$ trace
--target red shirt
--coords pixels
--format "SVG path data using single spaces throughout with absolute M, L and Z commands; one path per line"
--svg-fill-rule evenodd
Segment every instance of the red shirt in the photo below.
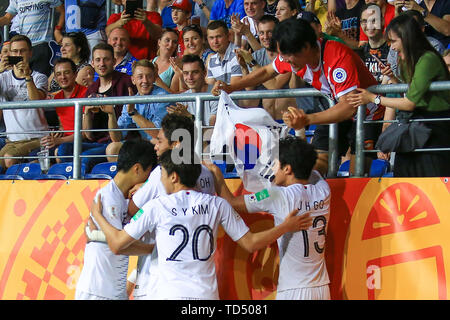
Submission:
M 318 90 L 337 100 L 342 96 L 357 88 L 367 88 L 370 86 L 378 84 L 359 56 L 355 52 L 345 45 L 336 41 L 328 40 L 325 47 L 324 55 L 316 69 L 312 69 L 308 64 L 302 69 L 297 71 L 293 70 L 290 64 L 281 60 L 279 55 L 275 58 L 272 64 L 275 71 L 279 73 L 296 72 L 296 74 L 312 86 Z M 382 119 L 384 114 L 384 106 L 377 107 L 374 103 L 367 105 L 367 109 L 366 120 L 375 120 Z M 321 42 L 318 43 L 320 48 Z
M 183 34 L 183 30 L 179 31 L 178 45 L 178 49 L 177 56 L 180 58 L 182 58 L 184 53 L 185 48 L 184 43 Z
M 386 6 L 386 10 L 384 16 L 384 23 L 383 34 L 384 32 L 384 31 L 391 21 L 395 16 L 395 6 L 387 3 Z M 368 37 L 366 35 L 363 31 L 361 25 L 360 28 L 360 41 L 368 41 Z
M 72 106 L 68 106 L 66 107 L 57 107 L 56 112 L 59 118 L 63 130 L 74 130 L 74 116 L 75 108 Z M 84 98 L 87 90 L 87 87 L 77 84 L 70 97 L 71 98 Z M 65 99 L 63 90 L 60 90 L 55 94 L 54 99 Z M 68 136 L 73 134 L 73 132 L 64 132 L 64 135 Z M 84 106 L 83 109 L 84 112 Z
M 156 56 L 157 48 L 157 39 L 150 35 L 145 27 L 142 22 L 136 19 L 132 19 L 123 26 L 129 33 L 131 42 L 130 40 L 129 52 L 138 60 L 143 59 L 152 59 Z M 155 12 L 146 11 L 147 16 L 148 20 L 155 24 L 162 26 L 162 19 L 159 13 Z M 119 20 L 121 15 L 120 13 L 113 13 L 109 18 L 106 25 L 109 25 Z

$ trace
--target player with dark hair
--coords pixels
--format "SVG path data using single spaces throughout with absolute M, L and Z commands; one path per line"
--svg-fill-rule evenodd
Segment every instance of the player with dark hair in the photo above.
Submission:
M 154 246 L 138 241 L 131 247 L 117 255 L 113 254 L 106 243 L 98 241 L 91 241 L 86 244 L 83 269 L 77 284 L 75 299 L 80 300 L 105 300 L 128 299 L 126 288 L 128 265 L 128 255 L 148 254 L 152 252 Z M 127 215 L 129 190 L 135 185 L 144 181 L 148 178 L 150 172 L 156 164 L 156 155 L 151 143 L 143 140 L 131 140 L 124 143 L 118 155 L 117 172 L 113 180 L 97 192 L 96 199 L 101 199 L 102 214 L 116 229 L 122 229 L 123 225 L 129 220 Z M 89 224 L 95 224 L 97 229 L 97 221 L 90 219 L 86 231 L 88 239 L 96 236 L 89 233 L 96 231 L 90 229 Z
M 351 153 L 355 152 L 355 141 L 356 121 L 351 121 L 356 113 L 356 108 L 348 102 L 348 95 L 359 87 L 365 88 L 378 84 L 361 59 L 353 50 L 341 43 L 330 40 L 326 41 L 321 38 L 317 39 L 316 34 L 310 23 L 302 19 L 290 18 L 279 23 L 275 28 L 272 38 L 276 41 L 278 54 L 271 65 L 265 66 L 243 77 L 239 82 L 234 84 L 216 83 L 211 93 L 218 95 L 222 89 L 229 93 L 236 90 L 241 90 L 246 87 L 257 85 L 274 77 L 278 74 L 291 72 L 295 73 L 313 87 L 332 98 L 336 103 L 332 108 L 319 112 L 306 114 L 303 110 L 288 106 L 288 112 L 283 113 L 283 119 L 288 126 L 297 130 L 301 129 L 310 124 L 320 124 L 339 123 L 338 153 L 345 156 L 350 143 Z M 320 151 L 316 167 L 323 173 L 327 172 L 328 162 L 328 126 L 321 126 L 316 129 L 313 141 L 315 148 Z M 375 130 L 373 124 L 367 124 L 365 130 L 365 149 L 373 149 L 381 129 L 379 125 Z M 367 104 L 366 120 L 379 120 L 383 118 L 385 107 L 378 103 Z
M 297 210 L 292 211 L 282 223 L 271 229 L 256 233 L 252 233 L 241 218 L 225 200 L 219 197 L 199 192 L 194 189 L 195 183 L 201 172 L 201 165 L 197 163 L 186 163 L 178 164 L 174 161 L 171 149 L 160 155 L 161 180 L 167 194 L 146 203 L 123 230 L 116 229 L 103 217 L 100 197 L 92 206 L 92 212 L 105 234 L 108 244 L 113 252 L 121 252 L 147 232 L 156 232 L 156 248 L 158 252 L 158 278 L 156 290 L 158 299 L 219 299 L 214 258 L 218 229 L 221 224 L 227 234 L 242 247 L 250 252 L 263 248 L 274 241 L 284 233 L 299 230 L 310 225 L 310 217 L 296 216 Z
M 308 229 L 301 232 L 287 233 L 278 239 L 278 244 L 280 260 L 280 268 L 277 291 L 277 300 L 293 300 L 330 299 L 329 280 L 325 262 L 324 254 L 327 223 L 329 219 L 330 189 L 327 183 L 318 172 L 313 170 L 317 158 L 317 154 L 312 145 L 297 137 L 290 137 L 279 140 L 279 157 L 274 169 L 275 174 L 274 181 L 275 186 L 253 194 L 234 196 L 230 191 L 225 183 L 222 173 L 218 167 L 212 164 L 208 165 L 214 175 L 218 195 L 226 199 L 239 213 L 258 212 L 264 211 L 274 215 L 274 225 L 279 225 L 295 210 L 299 210 L 300 214 L 310 213 L 313 220 L 312 226 Z

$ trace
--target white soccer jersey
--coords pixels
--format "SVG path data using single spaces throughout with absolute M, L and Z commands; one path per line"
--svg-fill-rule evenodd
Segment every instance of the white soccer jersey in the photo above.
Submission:
M 135 297 L 141 297 L 146 296 L 147 299 L 155 299 L 157 293 L 156 289 L 157 273 L 158 275 L 157 264 L 158 255 L 156 249 L 154 249 L 151 255 L 138 256 L 138 273 L 136 285 L 133 295 Z M 133 201 L 137 207 L 142 208 L 149 200 L 154 199 L 167 194 L 161 180 L 161 167 L 159 166 L 153 169 L 147 181 L 133 196 Z M 202 171 L 197 181 L 197 185 L 196 189 L 201 192 L 215 195 L 214 180 L 211 172 L 206 167 L 202 165 Z M 148 243 L 154 243 L 155 236 L 147 233 L 141 241 Z
M 285 187 L 273 187 L 254 194 L 245 195 L 244 198 L 248 212 L 268 212 L 274 215 L 274 225 L 279 225 L 292 210 L 297 209 L 302 213 L 310 212 L 313 219 L 313 225 L 307 230 L 285 234 L 277 240 L 278 244 L 280 260 L 280 267 L 277 291 L 300 288 L 315 287 L 328 284 L 329 280 L 324 257 L 325 242 L 327 227 L 327 223 L 329 219 L 330 189 L 327 183 L 317 171 L 313 171 L 310 180 L 311 184 L 304 185 L 296 184 Z
M 222 198 L 191 190 L 183 190 L 178 192 L 149 201 L 124 229 L 131 237 L 138 239 L 148 231 L 156 230 L 156 239 L 158 254 L 158 262 L 159 278 L 157 283 L 159 299 L 178 299 L 183 298 L 206 299 L 218 299 L 218 293 L 215 268 L 214 255 L 216 248 L 217 232 L 220 224 L 226 232 L 235 242 L 245 235 L 249 230 L 237 212 Z
M 128 256 L 124 255 L 114 255 L 109 248 L 107 243 L 101 242 L 88 242 L 86 246 L 84 254 L 84 263 L 82 271 L 76 287 L 76 292 L 83 292 L 111 299 L 128 299 L 126 288 L 128 265 Z M 102 213 L 106 220 L 113 226 L 118 229 L 123 229 L 123 220 L 127 218 L 128 200 L 124 198 L 123 194 L 114 181 L 113 179 L 106 186 L 99 190 L 95 198 L 100 194 L 103 208 Z

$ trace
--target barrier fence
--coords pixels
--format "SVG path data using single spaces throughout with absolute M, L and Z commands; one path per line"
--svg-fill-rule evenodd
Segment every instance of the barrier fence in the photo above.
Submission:
M 195 134 L 202 139 L 196 139 L 195 150 L 198 155 L 204 154 L 202 148 L 203 142 L 203 129 L 208 127 L 202 126 L 204 102 L 210 100 L 216 100 L 220 98 L 209 93 L 191 93 L 187 94 L 176 94 L 152 96 L 132 96 L 97 98 L 65 99 L 32 101 L 8 102 L 0 102 L 0 109 L 31 108 L 41 108 L 46 109 L 69 106 L 75 106 L 74 141 L 73 168 L 73 179 L 81 179 L 81 157 L 87 157 L 81 155 L 82 131 L 112 131 L 117 130 L 124 131 L 130 129 L 100 129 L 82 130 L 82 107 L 88 105 L 118 105 L 130 103 L 157 103 L 164 102 L 173 103 L 182 101 L 187 102 L 194 101 L 196 105 L 195 120 Z M 300 89 L 288 89 L 235 92 L 229 95 L 233 100 L 248 99 L 314 97 L 324 97 L 330 106 L 334 106 L 334 101 L 329 97 L 313 88 L 302 88 Z M 384 122 L 385 121 L 365 121 L 365 106 L 360 106 L 357 111 L 356 132 L 355 177 L 364 177 L 364 153 L 379 151 L 377 150 L 364 150 L 364 124 Z M 331 124 L 329 134 L 329 144 L 328 177 L 336 177 L 339 163 L 337 146 L 338 130 L 336 124 Z M 399 93 L 406 92 L 408 87 L 404 84 L 398 85 L 382 85 L 370 87 L 369 91 L 376 93 Z M 430 91 L 450 90 L 450 80 L 441 82 L 434 82 L 430 87 Z M 438 149 L 418 149 L 417 152 L 443 150 L 449 150 L 449 148 L 442 148 Z M 450 119 L 425 119 L 413 121 L 445 121 Z M 144 127 L 130 130 L 144 130 Z M 25 159 L 31 157 L 19 157 Z

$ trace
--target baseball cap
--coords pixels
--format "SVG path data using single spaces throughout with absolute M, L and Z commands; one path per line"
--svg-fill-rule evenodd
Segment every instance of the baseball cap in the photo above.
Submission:
M 174 7 L 190 13 L 192 10 L 192 5 L 190 1 L 191 0 L 174 0 L 170 7 Z
M 313 22 L 319 24 L 321 24 L 320 20 L 318 18 L 314 13 L 307 11 L 302 11 L 297 15 L 297 19 L 302 19 L 310 23 Z

